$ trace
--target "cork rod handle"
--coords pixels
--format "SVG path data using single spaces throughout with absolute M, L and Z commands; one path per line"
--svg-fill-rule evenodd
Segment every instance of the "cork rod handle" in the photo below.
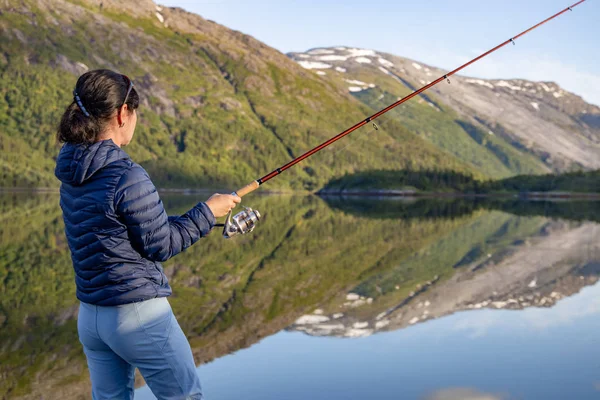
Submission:
M 259 187 L 259 185 L 258 181 L 254 181 L 240 189 L 235 192 L 240 197 L 242 197 L 250 193 L 255 190 Z

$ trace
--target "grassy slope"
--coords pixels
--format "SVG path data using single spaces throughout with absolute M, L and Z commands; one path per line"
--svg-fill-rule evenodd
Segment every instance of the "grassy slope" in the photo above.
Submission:
M 381 119 L 383 127 L 389 119 L 397 121 L 404 127 L 426 139 L 442 149 L 469 163 L 478 170 L 492 178 L 502 178 L 519 174 L 536 174 L 546 170 L 538 159 L 532 155 L 519 150 L 499 136 L 491 135 L 486 131 L 463 120 L 454 110 L 444 105 L 431 92 L 426 95 L 440 110 L 430 106 L 424 99 L 417 97 L 391 111 Z M 374 67 L 368 64 L 352 72 L 353 78 L 365 82 L 375 83 L 377 87 L 354 93 L 357 98 L 374 110 L 381 109 L 412 92 L 408 87 L 392 76 L 384 74 Z M 406 82 L 416 88 L 423 86 L 404 77 Z M 331 73 L 332 77 L 345 78 L 345 74 Z
M 59 1 L 48 6 L 43 2 L 26 1 L 20 12 L 9 9 L 0 14 L 0 27 L 3 37 L 0 47 L 0 146 L 13 150 L 0 152 L 0 186 L 56 186 L 52 173 L 52 159 L 59 149 L 54 142 L 54 129 L 63 109 L 71 100 L 71 91 L 77 77 L 58 65 L 81 62 L 92 68 L 108 67 L 127 73 L 134 81 L 143 99 L 135 141 L 127 150 L 135 160 L 143 164 L 161 187 L 233 186 L 243 184 L 266 173 L 365 117 L 370 111 L 346 93 L 343 87 L 307 72 L 283 55 L 249 37 L 190 15 L 198 26 L 192 29 L 165 28 L 152 16 L 135 18 L 126 13 L 82 3 Z M 361 141 L 361 146 L 352 146 L 337 154 L 337 144 L 274 181 L 270 188 L 316 189 L 332 178 L 369 168 L 395 170 L 410 167 L 448 169 L 481 176 L 470 167 L 413 134 L 396 123 L 377 133 L 378 141 Z

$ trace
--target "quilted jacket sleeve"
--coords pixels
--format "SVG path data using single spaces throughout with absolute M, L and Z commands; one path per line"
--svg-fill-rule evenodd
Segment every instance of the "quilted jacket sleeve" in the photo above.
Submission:
M 147 173 L 141 166 L 134 164 L 120 179 L 115 192 L 115 207 L 118 217 L 126 224 L 132 245 L 143 257 L 153 261 L 165 261 L 186 249 L 202 237 L 208 234 L 216 222 L 214 216 L 208 206 L 204 203 L 199 203 L 183 215 L 175 217 L 168 217 L 154 185 L 151 181 Z

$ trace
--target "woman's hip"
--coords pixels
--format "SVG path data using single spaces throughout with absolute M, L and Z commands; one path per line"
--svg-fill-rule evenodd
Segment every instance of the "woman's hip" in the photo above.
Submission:
M 92 342 L 99 340 L 113 348 L 113 344 L 120 346 L 130 341 L 135 341 L 149 336 L 159 341 L 164 337 L 168 336 L 171 324 L 175 319 L 170 305 L 166 297 L 162 297 L 116 306 L 99 306 L 81 302 L 79 310 L 78 323 L 78 330 L 82 344 L 86 340 Z
M 94 355 L 114 353 L 127 363 L 138 368 L 157 397 L 168 398 L 173 395 L 177 398 L 188 396 L 201 399 L 201 388 L 190 346 L 174 315 L 167 298 L 157 298 L 141 302 L 112 307 L 95 306 L 83 303 L 80 307 L 79 326 L 80 339 L 88 356 L 88 362 L 94 363 Z

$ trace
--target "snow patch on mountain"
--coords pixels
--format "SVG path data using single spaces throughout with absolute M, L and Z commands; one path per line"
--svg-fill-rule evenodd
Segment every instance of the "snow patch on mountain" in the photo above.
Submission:
M 351 48 L 346 50 L 348 52 L 350 57 L 373 56 L 376 56 L 376 52 L 372 50 L 367 49 Z
M 344 333 L 344 337 L 353 338 L 361 337 L 365 337 L 371 335 L 373 332 L 373 330 L 367 329 L 349 329 Z
M 355 80 L 353 80 L 345 79 L 345 81 L 351 84 L 364 86 L 367 85 L 366 83 L 361 81 Z
M 364 57 L 357 57 L 359 58 L 355 58 L 355 61 L 359 63 L 371 63 L 371 59 Z
M 380 64 L 386 67 L 392 67 L 395 65 L 390 61 L 380 57 L 378 60 Z
M 308 69 L 327 69 L 332 67 L 332 65 L 321 62 L 305 61 L 298 61 L 298 62 L 303 68 Z
M 489 88 L 494 89 L 494 85 L 486 81 L 479 79 L 465 79 L 465 82 L 469 83 L 476 84 L 487 87 Z
M 390 321 L 388 320 L 381 320 L 376 322 L 375 327 L 377 329 L 381 329 L 389 325 Z
M 505 87 L 511 90 L 520 91 L 522 90 L 522 88 L 518 86 L 515 86 L 506 81 L 502 80 L 501 80 L 495 84 L 497 85 L 495 86 L 504 87 Z
M 315 55 L 330 54 L 332 54 L 336 53 L 332 50 L 328 49 L 316 49 L 308 52 L 308 54 Z
M 305 315 L 298 318 L 295 322 L 295 324 L 301 325 L 306 324 L 313 324 L 317 323 L 326 322 L 330 320 L 330 318 L 326 316 L 322 315 Z
M 325 61 L 346 61 L 348 57 L 349 56 L 333 55 L 326 55 L 318 57 L 318 60 Z
M 417 63 L 413 62 L 412 65 L 415 69 L 420 70 L 422 69 L 421 65 L 420 65 Z

